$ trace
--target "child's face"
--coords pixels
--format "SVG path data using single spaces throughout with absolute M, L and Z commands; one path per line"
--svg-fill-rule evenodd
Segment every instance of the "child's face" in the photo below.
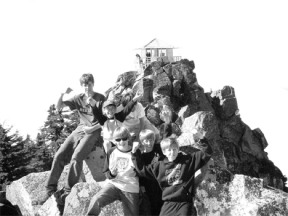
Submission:
M 132 147 L 128 144 L 129 142 L 129 138 L 127 137 L 121 137 L 123 138 L 119 138 L 115 139 L 115 143 L 116 143 L 118 149 L 122 151 L 128 151 L 132 149 Z
M 119 96 L 115 96 L 114 99 L 114 103 L 117 105 L 115 106 L 119 106 L 121 102 L 121 97 Z
M 160 119 L 166 123 L 168 123 L 168 124 L 172 122 L 172 111 L 168 108 L 166 107 L 168 106 L 164 105 L 162 111 L 160 113 Z
M 151 152 L 153 150 L 155 141 L 153 138 L 147 138 L 143 139 L 141 143 L 143 147 L 143 152 L 146 153 Z
M 89 81 L 88 83 L 82 83 L 81 87 L 82 87 L 83 91 L 87 97 L 88 96 L 92 93 L 93 93 L 93 89 L 94 85 L 93 82 Z
M 116 110 L 116 107 L 114 105 L 110 105 L 108 106 L 103 109 L 104 115 L 105 115 L 109 118 L 113 118 L 115 114 Z
M 174 161 L 177 157 L 178 156 L 179 148 L 176 146 L 171 146 L 173 147 L 169 147 L 163 150 L 163 154 L 167 157 L 169 162 L 170 162 Z

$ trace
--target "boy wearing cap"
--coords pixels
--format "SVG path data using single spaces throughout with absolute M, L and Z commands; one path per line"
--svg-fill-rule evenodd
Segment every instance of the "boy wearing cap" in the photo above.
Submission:
M 115 115 L 116 111 L 117 108 L 115 103 L 113 101 L 109 100 L 107 101 L 105 101 L 103 105 L 103 113 L 107 118 L 102 128 L 103 132 L 102 132 L 104 143 L 103 141 L 103 146 L 106 153 L 108 152 L 108 150 L 112 147 L 112 143 L 113 139 L 112 140 L 113 131 L 118 127 L 122 126 L 122 122 L 116 119 Z
M 130 113 L 133 109 L 138 100 L 142 95 L 137 93 L 129 103 L 125 106 L 123 110 L 117 113 L 116 112 L 117 108 L 115 102 L 111 100 L 106 100 L 103 104 L 101 113 L 97 108 L 93 109 L 94 115 L 99 117 L 101 120 L 100 124 L 104 126 L 102 128 L 103 132 L 102 132 L 104 143 L 103 141 L 103 146 L 106 153 L 107 153 L 110 148 L 112 147 L 113 139 L 112 135 L 116 127 L 120 127 L 125 119 L 127 115 L 131 114 Z
M 139 180 L 137 174 L 135 170 L 135 162 L 136 158 L 140 156 L 140 151 L 133 147 L 133 143 L 129 131 L 123 126 L 115 128 L 113 135 L 114 142 L 117 144 L 113 147 L 107 152 L 103 171 L 107 177 L 108 181 L 102 189 L 92 198 L 90 203 L 88 209 L 87 215 L 91 216 L 100 214 L 102 208 L 116 200 L 122 201 L 124 215 L 130 215 L 137 216 L 139 213 Z
M 192 215 L 193 205 L 194 173 L 208 162 L 212 153 L 212 149 L 206 139 L 202 137 L 198 140 L 197 144 L 200 150 L 186 155 L 179 151 L 179 145 L 176 138 L 170 137 L 162 140 L 160 144 L 163 153 L 166 157 L 162 160 L 146 166 L 141 161 L 137 161 L 137 169 L 142 177 L 156 179 L 159 184 L 162 191 L 162 195 L 163 205 L 161 209 L 160 216 L 190 215 Z

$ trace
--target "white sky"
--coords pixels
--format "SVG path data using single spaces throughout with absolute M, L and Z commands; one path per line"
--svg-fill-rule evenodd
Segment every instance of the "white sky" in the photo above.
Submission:
M 242 120 L 253 129 L 259 127 L 264 133 L 269 145 L 265 150 L 272 161 L 288 176 L 287 158 L 288 86 L 287 80 L 288 58 L 288 3 L 284 1 L 194 1 L 190 0 L 184 1 L 153 1 L 149 0 L 141 1 L 51 1 L 0 1 L 0 91 L 1 97 L 0 122 L 7 126 L 11 125 L 23 135 L 30 134 L 33 138 L 46 119 L 49 106 L 56 102 L 61 92 L 70 87 L 76 91 L 79 90 L 79 77 L 84 73 L 93 73 L 95 78 L 95 90 L 102 93 L 115 83 L 118 74 L 134 69 L 135 48 L 141 47 L 156 37 L 179 48 L 174 54 L 195 61 L 198 82 L 206 91 L 220 89 L 226 85 L 234 86 Z

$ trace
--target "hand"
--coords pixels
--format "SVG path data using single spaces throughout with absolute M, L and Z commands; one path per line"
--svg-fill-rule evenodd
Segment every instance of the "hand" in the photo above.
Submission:
M 114 167 L 110 170 L 110 171 L 112 175 L 116 176 L 118 172 L 117 166 L 116 166 Z
M 170 109 L 169 109 L 167 105 L 163 105 L 162 111 L 160 113 L 160 119 L 166 123 L 168 123 L 168 124 L 172 122 L 172 113 Z
M 133 141 L 132 151 L 130 152 L 135 153 L 137 150 L 138 149 L 140 148 L 140 143 L 135 141 L 134 143 Z
M 138 101 L 142 98 L 143 94 L 144 93 L 138 90 L 132 100 L 134 101 Z
M 192 131 L 194 142 L 196 143 L 201 139 L 204 137 L 203 134 L 200 129 L 195 129 L 195 127 Z
M 154 80 L 155 75 L 153 74 L 149 75 L 148 75 L 143 78 L 148 79 Z
M 144 73 L 142 73 L 137 76 L 135 81 L 140 81 L 138 80 L 143 79 L 144 75 Z
M 83 126 L 82 131 L 83 129 L 83 133 L 84 131 L 87 135 L 88 134 L 92 132 L 92 127 L 87 126 Z
M 96 100 L 95 100 L 90 96 L 88 97 L 86 102 L 88 103 L 86 104 L 90 104 L 93 108 L 96 104 Z
M 74 90 L 72 89 L 69 87 L 68 87 L 65 92 L 65 94 L 68 94 Z

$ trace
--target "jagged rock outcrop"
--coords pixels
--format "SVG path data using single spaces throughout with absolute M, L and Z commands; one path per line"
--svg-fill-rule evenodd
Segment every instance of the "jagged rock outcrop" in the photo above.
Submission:
M 221 184 L 216 181 L 204 181 L 198 188 L 195 200 L 195 206 L 199 215 L 211 215 L 215 216 L 219 215 L 232 216 L 269 216 L 280 216 L 288 215 L 288 194 L 278 189 L 268 189 L 263 187 L 263 180 L 242 175 L 234 175 L 232 181 L 224 184 Z
M 195 197 L 195 205 L 198 215 L 212 215 L 239 216 L 288 215 L 288 194 L 279 189 L 271 188 L 264 188 L 262 179 L 241 175 L 234 175 L 230 182 L 220 183 L 214 179 L 210 169 L 206 175 L 207 179 L 203 180 L 201 184 L 198 187 Z M 85 215 L 87 212 L 90 200 L 103 186 L 106 182 L 82 182 L 75 185 L 69 195 L 66 199 L 65 208 L 63 215 L 68 216 Z M 25 211 L 21 208 L 22 215 L 50 216 L 52 215 L 56 216 L 60 215 L 55 198 L 52 196 L 42 206 L 30 211 Z M 27 180 L 34 179 L 40 179 L 45 177 L 45 173 L 38 173 L 30 175 L 29 179 L 21 178 L 18 182 L 19 187 L 11 186 L 15 188 L 22 188 L 17 195 L 26 194 L 26 196 L 21 196 L 21 202 L 18 198 L 18 203 L 22 203 L 26 200 L 26 209 L 30 206 L 29 197 L 35 196 L 35 191 L 29 190 L 28 186 L 25 191 L 24 189 Z M 100 215 L 123 216 L 122 202 L 116 201 L 103 209 Z M 37 185 L 37 181 L 33 180 L 29 186 L 36 187 Z
M 164 105 L 170 108 L 173 114 L 171 123 L 180 128 L 182 133 L 178 138 L 182 151 L 187 153 L 195 151 L 197 147 L 192 135 L 196 130 L 209 140 L 214 151 L 212 158 L 208 165 L 203 168 L 197 178 L 198 187 L 195 200 L 195 205 L 199 216 L 200 215 L 288 215 L 287 204 L 287 193 L 281 191 L 288 191 L 285 185 L 287 179 L 277 167 L 269 159 L 265 149 L 268 145 L 264 135 L 259 128 L 253 130 L 241 120 L 241 112 L 239 111 L 234 87 L 225 86 L 220 90 L 212 92 L 205 92 L 199 84 L 194 70 L 195 66 L 194 62 L 186 59 L 175 63 L 151 62 L 142 75 L 135 71 L 131 71 L 121 74 L 117 79 L 117 83 L 106 92 L 108 98 L 111 92 L 119 95 L 129 89 L 134 92 L 140 89 L 144 93 L 141 102 L 145 107 L 146 118 L 158 128 L 164 123 L 161 114 Z M 83 182 L 74 186 L 71 193 L 66 200 L 64 215 L 82 215 L 86 213 L 90 198 L 100 189 L 104 177 L 99 170 L 103 164 L 103 156 L 97 148 L 94 156 L 90 157 L 91 163 L 84 167 L 84 174 Z M 43 174 L 31 174 L 19 180 L 12 183 L 7 190 L 8 199 L 29 215 L 49 215 L 44 212 L 50 211 L 50 215 L 57 215 L 57 207 L 52 197 L 43 206 L 35 208 L 32 204 L 32 200 L 40 196 L 43 189 Z M 103 210 L 102 215 L 122 215 L 121 202 L 115 202 Z M 16 191 L 22 192 L 15 196 Z M 17 196 L 22 197 L 20 201 Z M 34 190 L 31 188 L 39 188 Z

